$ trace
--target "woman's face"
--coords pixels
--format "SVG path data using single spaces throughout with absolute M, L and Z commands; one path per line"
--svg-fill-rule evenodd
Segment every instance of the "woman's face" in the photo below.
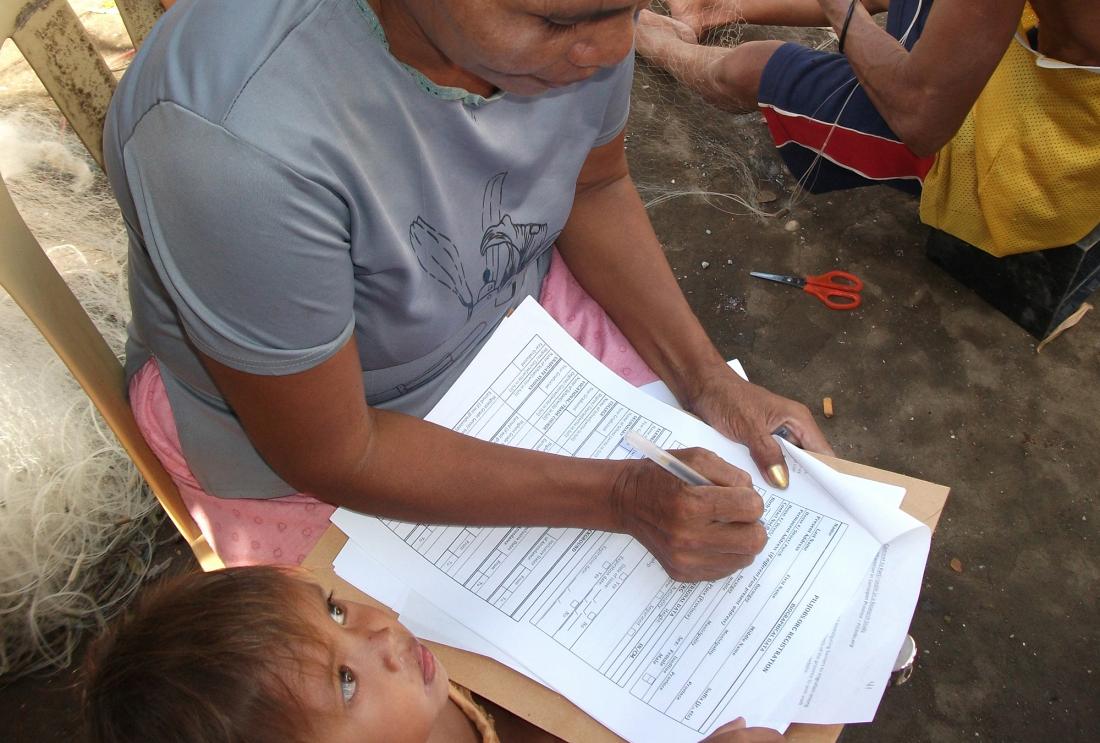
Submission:
M 450 62 L 501 90 L 518 95 L 536 95 L 586 79 L 601 69 L 619 63 L 632 49 L 637 12 L 649 4 L 648 0 L 403 0 L 406 9 L 429 40 Z
M 369 740 L 382 740 L 397 743 L 424 743 L 448 700 L 449 685 L 446 670 L 416 638 L 386 612 L 367 605 L 334 600 L 319 589 L 308 593 L 312 604 L 305 611 L 324 646 L 303 649 L 306 659 L 299 673 L 285 679 L 307 708 L 315 711 L 311 738 L 329 743 Z

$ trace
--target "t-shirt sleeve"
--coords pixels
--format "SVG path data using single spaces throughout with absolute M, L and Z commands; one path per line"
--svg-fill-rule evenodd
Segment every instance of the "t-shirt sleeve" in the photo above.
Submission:
M 185 333 L 199 350 L 227 366 L 250 373 L 276 375 L 295 373 L 319 364 L 340 349 L 354 330 L 354 295 L 347 208 L 337 193 L 293 171 L 283 162 L 223 128 L 175 104 L 165 102 L 145 114 L 124 147 L 124 162 L 146 249 L 175 307 Z
M 630 107 L 630 98 L 634 67 L 634 53 L 632 49 L 624 60 L 615 67 L 612 75 L 608 82 L 608 101 L 600 134 L 593 145 L 597 147 L 606 144 L 615 138 L 626 125 Z

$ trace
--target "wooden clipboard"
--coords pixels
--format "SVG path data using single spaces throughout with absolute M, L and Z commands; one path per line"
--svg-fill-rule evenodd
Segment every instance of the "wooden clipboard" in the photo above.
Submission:
M 564 697 L 492 659 L 444 645 L 427 643 L 448 669 L 451 679 L 502 706 L 519 716 L 571 743 L 623 743 L 623 739 L 600 724 Z M 902 504 L 903 510 L 935 529 L 949 493 L 949 488 L 922 480 L 822 455 L 821 459 L 840 471 L 905 488 L 906 494 Z M 331 526 L 303 563 L 325 587 L 351 599 L 382 606 L 368 596 L 335 575 L 331 564 L 348 538 L 337 527 Z M 835 743 L 844 726 L 795 724 L 786 731 L 787 740 L 796 743 Z

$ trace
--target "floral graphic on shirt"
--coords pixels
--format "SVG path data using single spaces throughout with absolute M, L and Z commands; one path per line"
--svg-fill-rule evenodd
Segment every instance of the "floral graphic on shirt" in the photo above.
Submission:
M 561 231 L 549 235 L 546 223 L 517 224 L 502 208 L 504 182 L 508 172 L 495 174 L 486 184 L 482 199 L 481 227 L 483 232 L 478 254 L 465 253 L 448 237 L 419 216 L 410 226 L 410 243 L 416 258 L 425 272 L 453 293 L 466 309 L 468 319 L 482 301 L 493 297 L 496 307 L 513 300 L 516 290 L 516 279 L 532 261 L 553 244 Z M 482 261 L 475 267 L 468 267 L 462 260 L 479 254 Z M 470 274 L 476 277 L 472 283 L 467 275 L 467 268 L 471 269 Z

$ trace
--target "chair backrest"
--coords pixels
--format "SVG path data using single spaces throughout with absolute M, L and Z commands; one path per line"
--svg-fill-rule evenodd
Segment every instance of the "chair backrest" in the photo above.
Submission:
M 129 406 L 121 364 L 18 213 L 0 173 L 0 284 L 28 316 L 74 375 L 120 441 L 205 571 L 223 566 L 189 514 L 173 482 L 143 438 Z M 0 44 L 11 37 L 97 162 L 102 163 L 102 130 L 107 107 L 116 84 L 114 77 L 66 0 L 0 0 Z M 116 4 L 136 45 L 143 39 L 161 12 L 158 0 L 116 0 Z

